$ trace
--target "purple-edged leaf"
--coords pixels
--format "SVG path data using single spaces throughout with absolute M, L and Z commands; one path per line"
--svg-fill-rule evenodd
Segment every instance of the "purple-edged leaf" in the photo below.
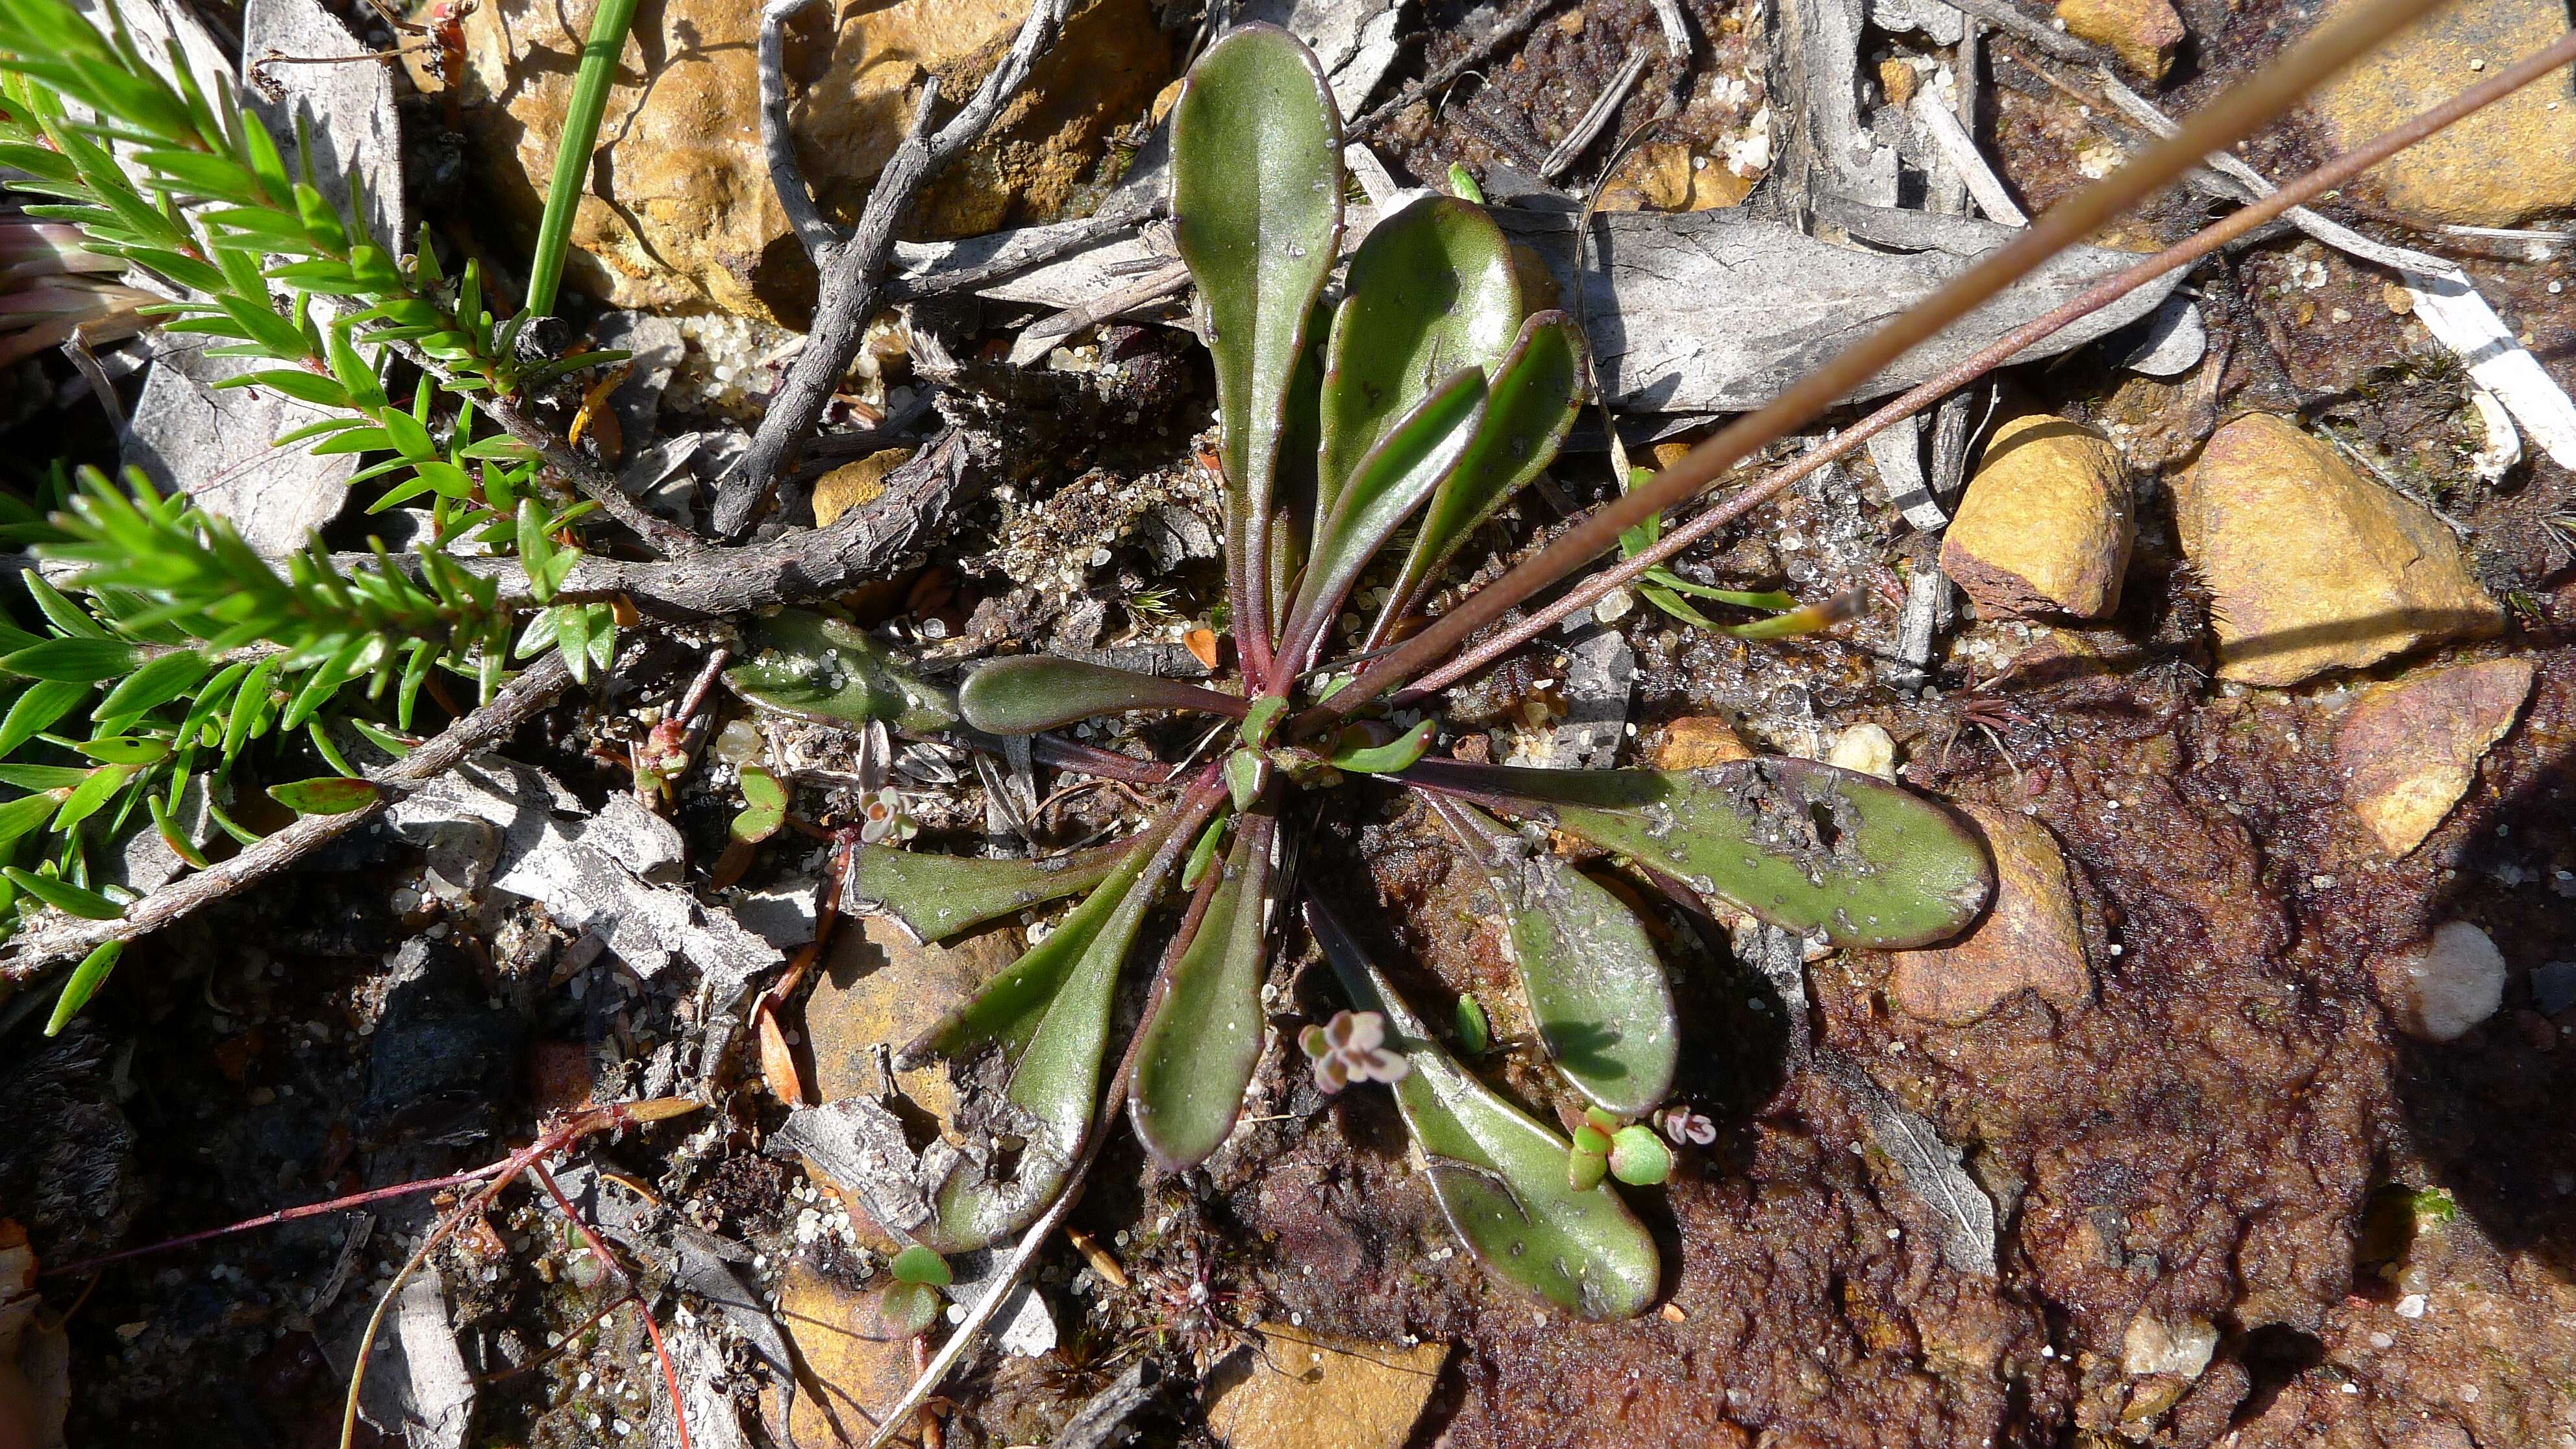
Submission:
M 953 728 L 959 716 L 948 692 L 921 679 L 905 662 L 850 623 L 821 614 L 790 609 L 757 621 L 746 642 L 746 659 L 723 675 L 728 687 L 758 707 L 809 721 L 844 726 L 881 722 L 908 735 L 926 735 Z
M 1344 298 L 1333 321 L 1321 396 L 1316 519 L 1325 521 L 1367 455 L 1401 419 L 1456 370 L 1473 367 L 1492 375 L 1511 347 L 1523 320 L 1523 301 L 1507 240 L 1483 209 L 1452 197 L 1421 197 L 1377 222 L 1352 256 Z
M 1416 512 L 1457 465 L 1474 436 L 1483 411 L 1487 391 L 1481 370 L 1470 368 L 1452 374 L 1387 431 L 1339 493 L 1333 511 L 1318 528 L 1304 576 L 1282 629 L 1288 656 L 1302 672 L 1363 569 L 1404 521 Z
M 1632 1317 L 1644 1310 L 1656 1290 L 1661 1269 L 1652 1238 L 1613 1191 L 1578 1191 L 1568 1182 L 1569 1141 L 1499 1097 L 1444 1053 L 1421 1021 L 1327 911 L 1309 897 L 1307 921 L 1356 1010 L 1383 1013 L 1391 1047 L 1401 1053 L 1411 1068 L 1392 1088 L 1408 1131 L 1431 1167 L 1430 1182 L 1446 1218 L 1477 1258 L 1497 1277 L 1586 1318 L 1604 1320 Z
M 1677 1063 L 1679 1030 L 1667 975 L 1642 925 L 1617 897 L 1556 854 L 1507 831 L 1470 805 L 1436 801 L 1499 899 L 1513 959 L 1542 1044 L 1565 1077 L 1596 1105 L 1622 1117 L 1640 1117 L 1668 1096 Z
M 1096 716 L 1136 710 L 1198 711 L 1240 718 L 1246 709 L 1243 699 L 1183 682 L 1085 662 L 1038 655 L 1026 655 L 995 660 L 979 667 L 961 686 L 957 702 L 965 720 L 977 729 L 1008 736 L 1032 734 Z
M 1194 65 L 1172 115 L 1172 205 L 1175 243 L 1197 286 L 1216 375 L 1226 475 L 1229 562 L 1240 578 L 1254 578 L 1265 559 L 1289 392 L 1306 357 L 1313 306 L 1336 262 L 1342 226 L 1341 121 L 1322 70 L 1304 43 L 1277 27 L 1253 24 L 1228 31 Z
M 1128 1106 L 1136 1131 L 1163 1170 L 1176 1171 L 1205 1161 L 1230 1135 L 1259 1057 L 1264 1021 L 1259 994 L 1266 958 L 1275 817 L 1258 813 L 1244 819 L 1192 940 L 1173 963 L 1140 1031 Z
M 1408 783 L 1477 801 L 1495 810 L 1558 828 L 1669 873 L 1701 895 L 1725 900 L 1768 922 L 1804 933 L 1821 932 L 1836 945 L 1882 948 L 1920 947 L 1955 935 L 1982 911 L 1994 886 L 1992 859 L 1972 824 L 1947 806 L 1889 782 L 1810 761 L 1763 757 L 1692 771 L 1565 771 L 1470 765 L 1452 760 L 1425 760 L 1404 775 Z
M 956 1059 L 963 1106 L 958 1124 L 972 1146 L 945 1177 L 936 1194 L 936 1220 L 917 1235 L 941 1254 L 973 1250 L 1028 1224 L 1063 1188 L 1099 1099 L 1102 1062 L 1117 979 L 1147 911 L 1179 864 L 1178 830 L 1194 831 L 1206 815 L 1201 808 L 1166 820 L 1150 838 L 1154 849 L 1132 851 L 1054 931 L 984 985 L 973 998 L 901 1052 L 900 1060 L 912 1064 L 934 1053 Z M 1022 1144 L 1007 1163 L 988 1144 L 1004 1135 Z
M 1398 581 L 1371 636 L 1376 641 L 1408 609 L 1479 524 L 1541 472 L 1557 452 L 1581 408 L 1585 371 L 1584 342 L 1580 331 L 1563 312 L 1546 311 L 1527 318 L 1507 354 L 1492 369 L 1485 415 L 1468 452 L 1428 505 Z
M 1131 841 L 1034 860 L 964 858 L 865 844 L 858 850 L 843 890 L 845 907 L 888 916 L 921 940 L 938 940 L 1039 903 L 1085 891 L 1098 884 L 1147 842 Z

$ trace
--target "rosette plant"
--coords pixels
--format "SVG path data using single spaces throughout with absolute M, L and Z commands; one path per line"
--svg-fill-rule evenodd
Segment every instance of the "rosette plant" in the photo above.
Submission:
M 963 1082 L 961 1135 L 921 1240 L 943 1253 L 971 1249 L 1026 1225 L 1063 1192 L 1100 1106 L 1118 979 L 1160 901 L 1183 903 L 1122 1078 L 1127 1116 L 1159 1166 L 1176 1171 L 1204 1162 L 1231 1134 L 1265 1043 L 1260 989 L 1295 900 L 1357 1013 L 1378 1012 L 1390 1061 L 1350 1078 L 1387 1081 L 1445 1215 L 1475 1256 L 1508 1281 L 1587 1317 L 1627 1317 L 1648 1304 L 1659 1274 L 1651 1239 L 1599 1172 L 1581 1173 L 1575 1145 L 1454 1061 L 1322 902 L 1290 881 L 1304 794 L 1362 774 L 1421 795 L 1495 893 L 1540 1043 L 1589 1108 L 1588 1132 L 1644 1119 L 1669 1096 L 1679 1048 L 1672 993 L 1647 932 L 1616 894 L 1548 846 L 1550 831 L 1588 841 L 1659 881 L 1845 946 L 1901 947 L 1947 938 L 1975 917 L 1992 891 L 1991 863 L 1974 831 L 1946 807 L 1884 781 L 1806 761 L 1762 758 L 1691 772 L 1506 769 L 1433 756 L 1436 720 L 1399 730 L 1371 713 L 1395 679 L 1353 679 L 1356 660 L 1330 657 L 1357 584 L 1382 558 L 1392 581 L 1360 644 L 1399 637 L 1474 529 L 1549 463 L 1578 412 L 1587 372 L 1582 333 L 1562 312 L 1532 309 L 1510 246 L 1480 206 L 1430 195 L 1374 220 L 1328 306 L 1345 227 L 1341 124 L 1315 59 L 1286 31 L 1246 25 L 1198 61 L 1174 112 L 1172 207 L 1179 247 L 1194 276 L 1219 396 L 1230 623 L 1242 674 L 1239 693 L 1035 655 L 993 660 L 966 678 L 954 703 L 965 724 L 988 735 L 1029 736 L 1118 711 L 1183 711 L 1216 717 L 1229 738 L 1215 759 L 1166 773 L 1173 802 L 1136 838 L 1046 861 L 969 860 L 868 845 L 857 854 L 848 894 L 934 939 L 1053 898 L 1085 893 L 1070 915 L 903 1055 L 950 1057 Z

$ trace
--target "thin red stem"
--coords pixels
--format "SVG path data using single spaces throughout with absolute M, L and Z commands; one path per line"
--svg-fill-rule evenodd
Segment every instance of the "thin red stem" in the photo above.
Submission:
M 1422 674 L 1521 601 L 1559 581 L 1615 545 L 1622 532 L 1697 495 L 1744 459 L 1811 420 L 2016 281 L 2178 178 L 2212 152 L 2227 148 L 2291 106 L 2311 88 L 2435 6 L 2438 0 L 2372 0 L 2346 21 L 2313 34 L 2285 57 L 2226 92 L 2185 122 L 2175 136 L 2148 146 L 2117 172 L 2084 188 L 2037 219 L 2027 230 L 1925 299 L 1786 388 L 1772 402 L 1739 419 L 1644 485 L 1594 510 L 1534 556 L 1403 643 L 1296 724 L 1296 734 L 1309 735 Z
M 506 1160 L 442 1178 L 403 1183 L 275 1212 L 143 1246 L 40 1270 L 40 1277 L 66 1276 L 90 1272 L 125 1261 L 173 1250 L 233 1234 L 310 1217 L 351 1210 L 377 1202 L 480 1181 L 506 1169 L 510 1161 Z
M 622 1302 L 633 1305 L 642 1321 L 656 1353 L 670 1395 L 679 1449 L 692 1449 L 679 1382 L 658 1326 L 628 1273 L 569 1200 L 541 1161 L 531 1161 L 528 1167 L 598 1260 L 617 1276 L 627 1295 Z

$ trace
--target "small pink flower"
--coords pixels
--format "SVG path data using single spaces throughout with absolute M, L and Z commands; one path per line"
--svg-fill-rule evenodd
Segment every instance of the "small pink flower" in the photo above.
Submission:
M 1392 1084 L 1408 1076 L 1411 1064 L 1398 1052 L 1385 1045 L 1385 1019 L 1379 1012 L 1342 1010 L 1322 1026 L 1308 1025 L 1299 1035 L 1299 1045 L 1307 1056 L 1318 1087 L 1328 1094 L 1337 1093 L 1353 1082 L 1379 1081 Z
M 1676 1146 L 1687 1145 L 1708 1146 L 1716 1140 L 1717 1130 L 1713 1120 L 1682 1103 L 1676 1103 L 1658 1111 L 1654 1118 L 1659 1131 Z
M 900 794 L 890 788 L 880 788 L 866 793 L 861 800 L 861 838 L 865 843 L 900 842 L 912 838 L 919 828 L 905 810 Z

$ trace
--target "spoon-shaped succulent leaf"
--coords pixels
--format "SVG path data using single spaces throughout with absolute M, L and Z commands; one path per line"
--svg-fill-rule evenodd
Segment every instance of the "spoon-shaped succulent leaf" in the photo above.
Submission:
M 1428 196 L 1378 220 L 1352 258 L 1344 299 L 1333 321 L 1321 399 L 1317 519 L 1326 519 L 1369 451 L 1442 380 L 1465 366 L 1493 372 L 1511 346 L 1523 318 L 1523 302 L 1507 241 L 1483 208 L 1450 197 Z
M 1172 965 L 1141 1027 L 1130 1093 L 1130 1115 L 1139 1136 L 1164 1170 L 1179 1170 L 1205 1161 L 1231 1134 L 1259 1056 L 1264 1024 L 1259 993 L 1266 955 L 1274 816 L 1259 812 L 1245 817 L 1193 939 Z
M 1765 921 L 1801 932 L 1821 932 L 1836 945 L 1881 948 L 1919 947 L 1951 937 L 1978 916 L 1994 890 L 1992 859 L 1972 825 L 1945 805 L 1873 777 L 1805 760 L 1762 757 L 1695 771 L 1563 771 L 1470 765 L 1450 760 L 1425 760 L 1404 775 L 1408 783 L 1472 799 L 1507 814 L 1541 822 L 1632 857 L 1677 878 L 1699 894 L 1728 901 Z
M 1185 710 L 1243 717 L 1244 700 L 1180 681 L 1085 662 L 1038 655 L 1024 655 L 989 661 L 970 675 L 959 691 L 958 705 L 967 723 L 993 734 L 1011 736 L 1032 734 L 1095 716 L 1133 710 Z
M 1568 1141 L 1500 1098 L 1440 1050 L 1425 1027 L 1326 910 L 1310 897 L 1306 907 L 1309 924 L 1357 1010 L 1383 1012 L 1391 1039 L 1411 1068 L 1392 1088 L 1407 1129 L 1431 1166 L 1432 1188 L 1454 1230 L 1491 1272 L 1587 1319 L 1629 1318 L 1642 1311 L 1655 1292 L 1660 1270 L 1652 1239 L 1613 1191 L 1578 1192 L 1568 1183 Z
M 1515 964 L 1543 1045 L 1568 1080 L 1599 1106 L 1621 1117 L 1640 1117 L 1668 1096 L 1677 1062 L 1679 1032 L 1669 982 L 1642 925 L 1617 897 L 1562 858 L 1505 830 L 1472 806 L 1442 800 L 1437 806 L 1480 867 L 1500 901 Z
M 1214 803 L 1201 796 L 1147 838 L 1152 848 L 1133 851 L 1056 930 L 988 982 L 973 998 L 900 1054 L 909 1063 L 934 1053 L 956 1058 L 973 1116 L 960 1122 L 978 1141 L 1007 1136 L 1023 1144 L 1011 1166 L 972 1153 L 953 1168 L 936 1193 L 936 1219 L 916 1235 L 942 1254 L 969 1251 L 1024 1225 L 1042 1211 L 1066 1180 L 1098 1101 L 1102 1061 L 1117 977 L 1147 911 L 1178 864 L 1181 848 Z
M 1492 370 L 1485 416 L 1465 456 L 1428 505 L 1402 571 L 1371 636 L 1373 644 L 1406 611 L 1480 523 L 1543 470 L 1556 453 L 1580 411 L 1585 373 L 1584 344 L 1580 331 L 1562 311 L 1546 311 L 1526 319 L 1510 349 Z
M 1487 388 L 1481 369 L 1466 368 L 1454 373 L 1390 426 L 1341 491 L 1331 513 L 1318 528 L 1304 577 L 1281 631 L 1285 656 L 1301 671 L 1360 573 L 1401 524 L 1418 510 L 1456 466 L 1473 439 L 1483 412 Z
M 1254 23 L 1231 30 L 1196 61 L 1172 115 L 1172 201 L 1175 241 L 1200 294 L 1218 388 L 1228 499 L 1229 557 L 1242 585 L 1257 577 L 1270 552 L 1268 540 L 1281 435 L 1288 426 L 1287 395 L 1307 352 L 1310 315 L 1337 257 L 1342 226 L 1341 121 L 1321 69 L 1309 49 L 1283 29 Z M 1265 595 L 1236 599 L 1238 611 L 1269 606 Z M 1258 624 L 1238 617 L 1238 630 Z
M 1028 906 L 1091 889 L 1142 847 L 1142 842 L 1130 841 L 1034 860 L 1002 860 L 935 855 L 876 844 L 863 844 L 855 855 L 844 890 L 844 904 L 853 910 L 870 911 L 890 917 L 919 940 L 938 940 Z
M 919 678 L 905 662 L 851 623 L 808 611 L 786 610 L 760 620 L 749 633 L 744 661 L 725 672 L 725 681 L 735 692 L 758 707 L 804 720 L 844 726 L 881 722 L 906 734 L 923 735 L 954 728 L 959 717 L 950 693 Z

